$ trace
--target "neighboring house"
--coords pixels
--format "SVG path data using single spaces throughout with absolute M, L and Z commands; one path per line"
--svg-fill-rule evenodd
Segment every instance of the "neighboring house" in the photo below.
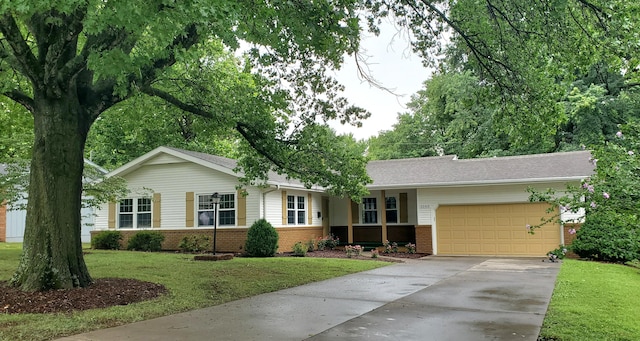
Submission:
M 10 205 L 3 203 L 0 206 L 0 242 L 23 242 L 26 219 L 26 210 L 18 209 L 11 209 Z M 82 217 L 81 234 L 81 239 L 83 243 L 89 243 L 91 240 L 91 230 L 93 229 L 94 215 L 94 208 L 82 208 L 81 213 Z M 85 166 L 93 167 L 101 173 L 106 174 L 106 170 L 89 160 L 85 159 Z M 0 164 L 0 174 L 5 173 L 6 165 Z M 25 202 L 19 202 L 14 206 L 19 206 Z
M 533 234 L 527 233 L 527 225 L 538 225 L 546 214 L 547 204 L 529 203 L 527 187 L 564 189 L 567 183 L 577 183 L 592 174 L 593 166 L 589 161 L 590 153 L 586 151 L 481 159 L 459 160 L 453 156 L 377 161 L 370 162 L 367 169 L 374 182 L 369 185 L 370 195 L 357 203 L 345 198 L 330 197 L 321 187 L 306 189 L 300 182 L 272 173 L 266 187 L 249 187 L 237 191 L 239 173 L 234 172 L 236 161 L 222 157 L 161 146 L 108 174 L 125 178 L 133 195 L 116 203 L 105 204 L 97 213 L 93 234 L 103 230 L 116 229 L 122 231 L 126 241 L 135 232 L 142 229 L 151 229 L 163 232 L 166 238 L 162 248 L 175 250 L 185 235 L 213 235 L 214 210 L 210 195 L 216 191 L 223 196 L 218 211 L 217 251 L 242 252 L 248 226 L 263 217 L 276 228 L 280 236 L 279 251 L 290 251 L 295 243 L 333 234 L 343 243 L 371 245 L 380 245 L 386 240 L 403 245 L 410 242 L 416 244 L 417 251 L 442 255 L 478 255 L 541 256 L 570 240 L 568 225 L 548 224 Z M 563 213 L 563 219 L 573 218 Z

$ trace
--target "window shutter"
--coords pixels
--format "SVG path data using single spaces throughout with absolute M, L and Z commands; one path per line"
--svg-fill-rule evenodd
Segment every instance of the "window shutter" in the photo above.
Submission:
M 286 191 L 282 191 L 282 225 L 287 225 L 287 195 Z
M 400 205 L 399 210 L 401 211 L 399 212 L 400 218 L 400 223 L 407 223 L 408 221 L 408 209 L 407 204 L 408 200 L 407 197 L 407 193 L 400 193 L 399 197 Z
M 351 201 L 352 220 L 353 225 L 354 224 L 358 224 L 359 222 L 359 205 L 357 202 Z
M 186 227 L 194 227 L 194 209 L 195 211 L 194 202 L 194 192 L 186 192 L 186 208 L 185 215 L 186 219 L 185 224 Z
M 116 203 L 114 202 L 109 202 L 108 205 L 108 228 L 112 229 L 116 228 Z
M 157 228 L 161 227 L 161 194 L 159 193 L 155 193 L 153 194 L 152 209 L 152 214 L 153 218 L 152 227 Z
M 312 203 L 312 194 L 310 193 L 308 193 L 308 205 L 307 210 L 308 220 L 308 225 L 312 225 L 313 224 L 313 220 Z
M 246 221 L 246 198 L 245 191 L 243 190 L 238 190 L 237 193 L 237 205 L 238 203 L 237 212 L 237 226 L 246 226 L 247 222 Z

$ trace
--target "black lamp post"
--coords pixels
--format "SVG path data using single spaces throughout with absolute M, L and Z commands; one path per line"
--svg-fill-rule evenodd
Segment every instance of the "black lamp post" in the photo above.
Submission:
M 211 198 L 214 205 L 214 223 L 213 244 L 213 253 L 215 256 L 216 252 L 216 244 L 217 224 L 217 217 L 218 219 L 217 213 L 217 209 L 221 198 L 218 192 L 214 192 L 216 193 L 213 193 L 212 198 Z

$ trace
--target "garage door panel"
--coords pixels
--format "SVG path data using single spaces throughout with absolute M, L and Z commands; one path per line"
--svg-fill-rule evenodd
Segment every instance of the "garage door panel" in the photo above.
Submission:
M 544 256 L 548 251 L 556 248 L 560 242 L 560 228 L 558 224 L 548 224 L 539 229 L 532 235 L 527 232 L 526 224 L 536 224 L 541 221 L 541 217 L 550 215 L 545 212 L 549 205 L 542 203 L 517 204 L 473 205 L 456 205 L 440 206 L 436 212 L 436 228 L 438 248 L 438 253 L 444 255 L 491 255 Z

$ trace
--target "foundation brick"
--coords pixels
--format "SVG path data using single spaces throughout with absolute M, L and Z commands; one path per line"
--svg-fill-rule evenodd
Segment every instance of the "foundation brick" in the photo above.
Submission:
M 289 252 L 293 250 L 293 246 L 297 241 L 305 242 L 322 236 L 323 230 L 322 226 L 312 226 L 310 227 L 288 228 L 275 228 L 279 235 L 278 252 Z M 216 248 L 218 252 L 240 253 L 244 252 L 244 246 L 247 236 L 248 228 L 222 228 L 217 230 L 216 235 Z M 161 232 L 165 235 L 165 239 L 162 245 L 162 249 L 169 251 L 179 250 L 179 245 L 183 237 L 194 235 L 205 235 L 213 238 L 214 229 L 177 229 L 173 230 L 165 229 L 157 229 L 153 231 Z M 129 230 L 120 231 L 123 237 L 121 244 L 121 249 L 125 249 L 130 238 L 139 231 Z M 102 231 L 91 231 L 92 237 Z
M 432 225 L 418 225 L 415 227 L 416 245 L 416 253 L 424 253 L 433 254 L 432 228 Z

